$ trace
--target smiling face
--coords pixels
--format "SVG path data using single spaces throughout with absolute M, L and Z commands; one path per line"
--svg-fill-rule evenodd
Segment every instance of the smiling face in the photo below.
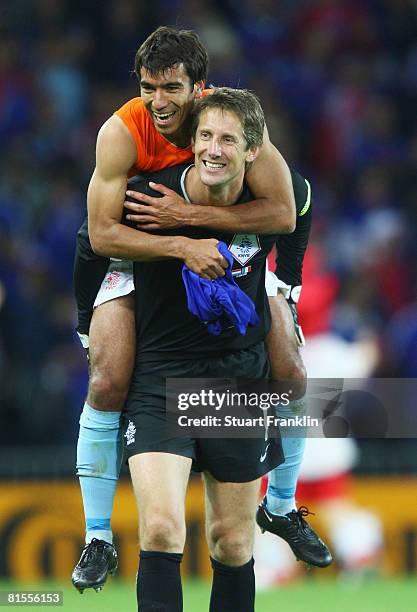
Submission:
M 255 160 L 258 149 L 248 149 L 243 133 L 241 121 L 237 115 L 233 112 L 216 108 L 208 108 L 201 113 L 196 131 L 193 149 L 195 156 L 195 166 L 202 183 L 209 187 L 223 186 L 233 183 L 242 184 L 245 171 L 245 163 Z
M 158 132 L 170 141 L 180 145 L 187 144 L 183 142 L 184 136 L 188 136 L 188 120 L 196 94 L 200 93 L 204 85 L 203 82 L 192 84 L 182 63 L 158 75 L 151 75 L 145 68 L 141 68 L 141 78 L 140 82 L 141 90 L 141 96 Z

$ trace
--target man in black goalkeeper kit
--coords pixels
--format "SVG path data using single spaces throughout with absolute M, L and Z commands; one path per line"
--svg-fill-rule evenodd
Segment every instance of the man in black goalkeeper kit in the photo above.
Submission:
M 207 536 L 214 574 L 210 608 L 211 612 L 249 612 L 253 610 L 255 593 L 252 555 L 255 511 L 259 489 L 259 477 L 276 467 L 281 460 L 281 445 L 277 440 L 260 438 L 221 440 L 170 437 L 165 427 L 165 378 L 267 377 L 269 370 L 264 341 L 270 325 L 270 316 L 265 288 L 265 263 L 268 252 L 279 237 L 272 235 L 248 235 L 250 265 L 240 249 L 242 236 L 192 229 L 183 236 L 164 236 L 138 233 L 138 245 L 143 244 L 143 253 L 138 255 L 135 265 L 137 340 L 138 346 L 134 373 L 124 416 L 124 438 L 140 516 L 141 555 L 137 581 L 139 611 L 146 612 L 151 610 L 182 611 L 180 565 L 185 539 L 184 497 L 192 463 L 203 473 L 205 483 Z M 194 133 L 195 166 L 175 167 L 155 174 L 152 178 L 181 193 L 191 202 L 220 206 L 249 201 L 252 197 L 244 181 L 245 166 L 254 160 L 262 142 L 263 114 L 256 97 L 249 93 L 221 88 L 197 103 Z M 233 270 L 238 285 L 254 302 L 260 322 L 242 335 L 229 326 L 218 336 L 208 334 L 206 325 L 188 312 L 186 291 L 181 278 L 182 265 L 191 244 L 197 241 L 202 247 L 213 240 L 225 241 L 234 257 Z M 219 260 L 212 265 L 225 267 L 227 261 Z M 304 181 L 293 174 L 293 183 Z
M 140 230 L 174 229 L 184 237 L 177 239 L 140 233 L 119 224 L 127 176 L 136 170 L 165 168 L 180 160 L 191 161 L 190 135 L 189 122 L 193 92 L 202 92 L 207 68 L 207 56 L 195 33 L 163 27 L 152 34 L 138 51 L 134 67 L 141 83 L 141 98 L 134 98 L 103 126 L 97 142 L 97 164 L 89 189 L 89 230 L 86 224 L 79 233 L 75 271 L 75 283 L 79 312 L 78 332 L 91 357 L 89 391 L 80 421 L 80 434 L 77 452 L 77 469 L 82 490 L 86 523 L 86 546 L 73 573 L 73 584 L 81 592 L 86 588 L 101 589 L 108 575 L 117 569 L 117 554 L 112 542 L 110 518 L 121 459 L 120 411 L 126 399 L 134 358 L 134 311 L 132 262 L 109 260 L 108 256 L 130 259 L 150 259 L 157 244 L 164 245 L 161 256 L 177 256 L 203 278 L 222 277 L 224 262 L 213 239 L 187 240 L 188 227 L 204 227 L 243 233 L 235 237 L 232 251 L 241 273 L 251 275 L 252 259 L 259 246 L 254 232 L 290 232 L 295 218 L 289 169 L 270 142 L 266 130 L 260 154 L 244 176 L 253 194 L 261 199 L 236 206 L 186 205 L 182 196 L 170 188 L 171 175 L 158 172 L 152 179 L 169 186 L 155 186 L 161 197 L 144 182 L 135 198 L 149 206 L 131 205 Z M 304 439 L 283 437 L 285 461 L 270 473 L 268 493 L 258 512 L 257 521 L 262 528 L 283 538 L 288 542 L 297 558 L 322 567 L 332 562 L 330 552 L 310 527 L 295 504 L 295 487 L 302 456 Z M 272 273 L 268 277 L 268 291 L 272 320 L 267 345 L 273 378 L 304 381 L 306 374 L 296 342 L 291 312 Z M 311 211 L 308 184 L 298 175 L 292 174 L 298 214 L 296 232 L 278 238 L 280 280 L 295 287 L 283 287 L 296 302 L 300 290 L 302 261 L 307 242 Z M 94 249 L 101 255 L 93 254 L 88 238 L 89 231 Z
M 213 571 L 213 582 L 210 606 L 211 612 L 254 611 L 255 589 L 252 552 L 259 478 L 281 462 L 281 445 L 277 439 L 252 438 L 228 440 L 171 437 L 166 429 L 165 378 L 214 378 L 233 377 L 266 378 L 270 370 L 263 341 L 270 325 L 264 286 L 265 259 L 277 236 L 259 236 L 251 261 L 251 271 L 244 275 L 244 266 L 239 264 L 238 284 L 254 302 L 260 321 L 243 335 L 230 326 L 219 335 L 210 335 L 205 324 L 188 311 L 186 291 L 181 276 L 181 243 L 189 237 L 153 237 L 158 246 L 152 257 L 174 256 L 173 261 L 162 261 L 135 263 L 137 346 L 136 362 L 124 417 L 126 449 L 140 517 L 140 561 L 137 582 L 138 610 L 145 612 L 157 609 L 171 612 L 183 610 L 180 566 L 186 534 L 185 519 L 185 494 L 192 464 L 204 473 L 207 535 Z M 261 145 L 264 125 L 262 109 L 253 94 L 222 89 L 205 98 L 196 108 L 194 144 L 195 165 L 165 170 L 157 180 L 177 191 L 182 190 L 189 201 L 225 206 L 249 200 L 251 196 L 243 189 L 245 165 L 253 161 Z M 236 236 L 216 233 L 216 238 L 226 243 L 233 253 Z M 193 229 L 191 239 L 212 239 L 214 232 Z

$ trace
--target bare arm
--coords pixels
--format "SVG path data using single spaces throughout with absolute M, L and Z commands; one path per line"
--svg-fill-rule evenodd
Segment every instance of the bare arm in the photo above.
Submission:
M 136 158 L 136 147 L 128 129 L 118 117 L 112 116 L 101 128 L 98 135 L 96 149 L 96 166 L 89 185 L 87 197 L 89 233 L 92 248 L 97 254 L 105 256 L 124 257 L 134 256 L 135 232 L 124 227 L 120 223 L 128 173 Z M 130 254 L 129 244 L 132 250 Z
M 204 240 L 194 240 L 180 236 L 156 236 L 127 227 L 120 223 L 127 182 L 127 175 L 136 158 L 136 147 L 127 129 L 118 117 L 112 117 L 102 126 L 97 140 L 96 157 L 96 167 L 89 185 L 87 198 L 90 241 L 93 249 L 99 255 L 128 259 L 146 261 L 169 258 L 180 258 L 195 272 L 206 278 L 215 278 L 224 274 L 223 268 L 228 264 L 216 248 L 218 241 L 214 239 Z
M 264 135 L 264 142 L 258 157 L 246 174 L 245 178 L 252 192 L 258 199 L 251 205 L 256 210 L 255 204 L 259 206 L 258 214 L 262 216 L 267 226 L 268 222 L 271 228 L 267 233 L 290 233 L 294 231 L 296 223 L 296 209 L 291 174 L 285 159 L 271 142 L 265 126 Z
M 138 227 L 148 230 L 177 228 L 183 226 L 203 227 L 230 232 L 250 232 L 267 234 L 280 233 L 291 233 L 295 227 L 296 219 L 294 195 L 290 172 L 285 160 L 270 141 L 265 129 L 264 143 L 256 160 L 245 176 L 251 191 L 259 198 L 251 202 L 224 207 L 201 205 L 186 205 L 184 199 L 171 190 L 161 185 L 153 187 L 164 195 L 161 199 L 130 191 L 130 195 L 147 206 L 126 201 L 124 205 L 136 215 L 129 215 L 129 219 L 138 223 Z

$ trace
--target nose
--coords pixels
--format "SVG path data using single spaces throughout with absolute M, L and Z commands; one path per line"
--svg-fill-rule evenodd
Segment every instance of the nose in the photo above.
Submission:
M 217 158 L 221 156 L 221 149 L 219 141 L 215 138 L 212 138 L 209 143 L 208 152 L 209 156 L 213 158 Z
M 157 111 L 162 110 L 167 105 L 167 101 L 166 96 L 164 91 L 159 89 L 156 89 L 152 103 L 152 108 Z

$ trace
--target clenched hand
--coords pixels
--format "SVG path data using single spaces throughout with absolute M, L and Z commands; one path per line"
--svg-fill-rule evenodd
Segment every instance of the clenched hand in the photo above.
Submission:
M 188 268 L 203 278 L 211 280 L 224 276 L 224 271 L 228 266 L 227 260 L 222 256 L 217 247 L 219 241 L 216 239 L 201 239 L 197 240 L 191 239 L 186 239 L 183 255 L 183 259 Z

